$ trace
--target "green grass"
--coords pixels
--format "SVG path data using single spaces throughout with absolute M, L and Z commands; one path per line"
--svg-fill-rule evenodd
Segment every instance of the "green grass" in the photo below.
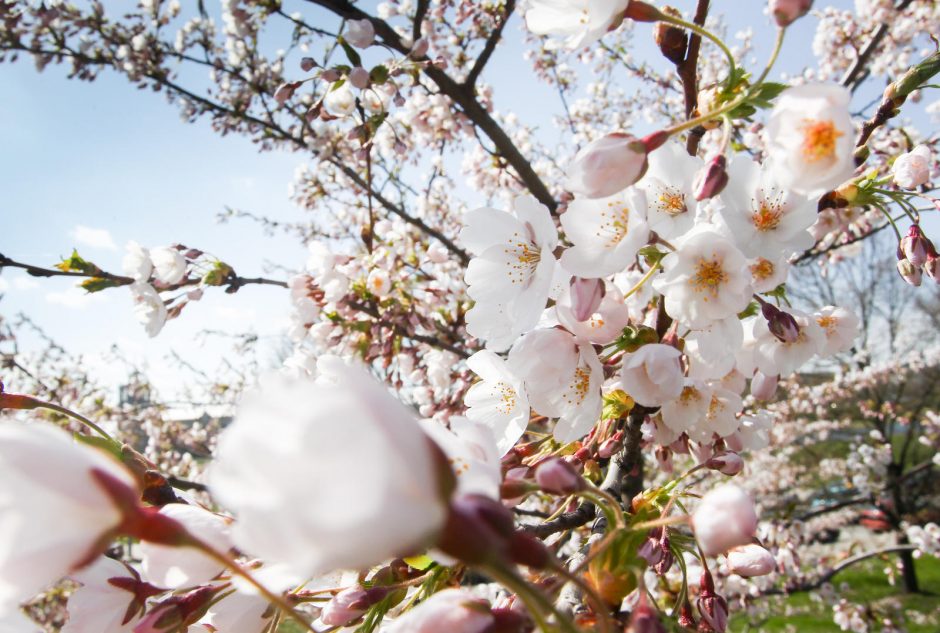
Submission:
M 924 556 L 915 562 L 922 594 L 908 595 L 889 585 L 883 571 L 885 561 L 875 560 L 862 563 L 843 572 L 834 578 L 833 583 L 837 589 L 844 583 L 849 589 L 841 596 L 856 604 L 869 605 L 875 613 L 891 617 L 896 626 L 907 633 L 937 633 L 940 629 L 940 559 Z M 839 628 L 832 620 L 832 606 L 813 601 L 806 593 L 799 593 L 785 598 L 774 606 L 772 613 L 779 613 L 756 626 L 748 626 L 747 618 L 740 616 L 733 618 L 729 629 L 732 633 L 791 631 L 802 633 L 821 633 L 840 632 Z M 906 619 L 915 612 L 931 618 L 926 624 L 916 624 Z

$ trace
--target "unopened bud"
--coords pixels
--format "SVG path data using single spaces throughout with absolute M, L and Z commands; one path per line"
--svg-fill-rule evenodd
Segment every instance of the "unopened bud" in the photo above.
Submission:
M 370 74 L 365 68 L 359 67 L 355 67 L 349 71 L 348 78 L 350 84 L 354 87 L 361 90 L 367 88 L 370 83 Z
M 786 27 L 796 20 L 808 13 L 813 4 L 813 0 L 770 0 L 769 5 L 769 9 L 779 27 Z
M 313 58 L 307 57 L 303 57 L 300 62 L 300 66 L 301 70 L 305 72 L 309 72 L 318 66 L 316 62 Z
M 697 603 L 698 609 L 703 621 L 718 633 L 723 633 L 727 630 L 728 618 L 728 606 L 726 600 L 714 592 L 714 585 L 710 572 L 705 570 L 702 575 L 699 598 Z
M 921 269 L 915 266 L 908 259 L 904 258 L 898 261 L 897 266 L 898 271 L 906 283 L 916 287 L 920 286 L 922 281 L 922 273 Z
M 923 272 L 936 283 L 940 283 L 940 257 L 932 254 L 927 256 L 927 260 L 923 266 Z
M 366 589 L 358 585 L 354 585 L 339 592 L 323 607 L 320 617 L 321 622 L 328 626 L 345 626 L 357 620 L 373 605 L 377 603 L 387 595 L 388 589 L 381 587 Z
M 605 285 L 603 279 L 588 279 L 575 276 L 571 278 L 570 287 L 571 307 L 576 320 L 582 322 L 589 320 L 597 310 L 605 294 Z
M 320 79 L 326 82 L 333 83 L 340 79 L 340 75 L 338 71 L 334 69 L 325 69 L 320 75 Z
M 696 175 L 693 187 L 696 200 L 701 201 L 715 196 L 722 192 L 729 180 L 728 174 L 726 169 L 727 163 L 725 156 L 722 153 L 711 158 L 705 166 Z
M 659 22 L 655 25 L 653 33 L 655 42 L 664 56 L 674 64 L 679 64 L 684 61 L 688 44 L 688 36 L 685 30 L 675 26 L 666 22 Z M 667 5 L 662 10 L 665 14 L 681 18 L 681 13 L 676 9 Z
M 717 453 L 705 462 L 705 466 L 711 470 L 715 470 L 729 476 L 737 475 L 743 468 L 744 462 L 740 455 L 732 451 L 726 451 Z
M 624 14 L 624 18 L 639 22 L 652 22 L 659 21 L 664 15 L 654 6 L 638 0 L 630 0 Z
M 692 629 L 696 627 L 696 621 L 693 614 L 693 609 L 688 600 L 685 600 L 683 604 L 680 608 L 677 623 L 684 628 Z
M 768 327 L 771 333 L 780 341 L 786 343 L 792 343 L 799 339 L 800 331 L 800 327 L 792 315 L 777 308 L 771 304 L 766 302 L 762 302 L 761 307 L 763 316 L 767 321 Z
M 916 267 L 921 267 L 926 261 L 928 256 L 933 249 L 933 246 L 923 233 L 918 224 L 913 224 L 910 227 L 906 236 L 901 240 L 900 247 L 907 259 Z
M 776 566 L 775 558 L 766 548 L 756 544 L 748 544 L 731 549 L 727 554 L 728 568 L 734 573 L 746 578 L 766 575 L 772 572 Z
M 751 395 L 758 400 L 767 401 L 773 398 L 776 393 L 778 382 L 778 375 L 766 375 L 758 370 L 751 381 Z
M 622 448 L 623 444 L 623 431 L 619 431 L 606 440 L 603 441 L 598 448 L 597 453 L 598 457 L 603 458 L 610 458 Z
M 282 105 L 288 101 L 293 95 L 296 89 L 300 86 L 300 82 L 292 82 L 288 83 L 282 84 L 275 90 L 274 97 L 278 104 Z
M 408 56 L 414 59 L 418 59 L 423 57 L 427 54 L 430 45 L 428 40 L 425 38 L 419 38 L 415 42 Z
M 649 604 L 645 591 L 641 591 L 639 599 L 630 616 L 630 631 L 633 633 L 665 633 L 666 629 L 660 620 L 657 613 Z
M 535 472 L 535 479 L 540 488 L 549 493 L 565 495 L 572 494 L 584 489 L 585 483 L 583 479 L 571 464 L 558 458 L 552 458 L 538 465 Z

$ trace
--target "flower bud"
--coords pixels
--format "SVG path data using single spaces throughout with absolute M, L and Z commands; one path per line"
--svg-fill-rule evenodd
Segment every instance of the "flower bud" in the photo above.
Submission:
M 288 101 L 293 95 L 295 91 L 301 84 L 298 82 L 292 82 L 288 83 L 282 84 L 275 90 L 274 97 L 278 104 L 282 105 Z
M 623 431 L 619 431 L 601 443 L 597 450 L 598 457 L 603 458 L 610 458 L 622 448 L 623 444 Z
M 358 48 L 367 48 L 373 43 L 375 36 L 375 30 L 370 20 L 365 19 L 359 20 L 351 20 L 347 23 L 345 32 L 343 35 L 344 39 L 351 45 Z
M 655 610 L 649 604 L 645 591 L 642 591 L 636 605 L 633 609 L 630 616 L 630 631 L 633 633 L 666 633 L 666 629 L 660 620 Z
M 689 629 L 694 629 L 696 626 L 696 621 L 694 617 L 692 607 L 688 600 L 686 599 L 680 609 L 677 622 L 680 626 Z
M 216 595 L 223 589 L 224 585 L 202 586 L 185 594 L 172 596 L 162 601 L 150 610 L 146 616 L 134 628 L 134 633 L 169 633 L 180 630 L 186 630 L 188 625 L 193 624 L 203 616 L 212 604 Z
M 910 152 L 903 154 L 896 159 L 892 168 L 894 183 L 899 187 L 907 189 L 913 189 L 926 183 L 930 178 L 931 151 L 927 145 L 921 144 L 916 147 Z
M 419 38 L 414 44 L 409 54 L 412 59 L 418 59 L 425 56 L 428 52 L 430 44 L 426 38 Z
M 367 88 L 370 83 L 370 78 L 369 71 L 361 67 L 355 67 L 349 71 L 348 78 L 350 84 L 354 87 L 361 90 Z
M 786 27 L 796 20 L 808 13 L 813 3 L 813 0 L 770 0 L 769 5 L 769 9 L 779 27 Z
M 731 483 L 718 486 L 703 497 L 692 515 L 692 526 L 699 544 L 706 555 L 712 556 L 728 550 L 733 547 L 750 543 L 757 529 L 757 516 L 753 503 L 747 494 L 740 488 Z
M 923 272 L 927 274 L 927 276 L 935 282 L 940 284 L 940 257 L 933 254 L 929 254 L 923 266 Z
M 684 61 L 688 44 L 688 36 L 685 30 L 675 26 L 666 22 L 657 22 L 653 31 L 654 39 L 662 54 L 674 64 L 679 64 Z M 681 18 L 681 13 L 673 7 L 667 6 L 661 10 L 666 14 Z
M 765 548 L 756 544 L 749 544 L 733 548 L 727 555 L 728 567 L 734 573 L 746 578 L 766 575 L 773 571 L 776 565 L 775 557 Z
M 710 572 L 706 569 L 702 575 L 699 598 L 697 604 L 699 612 L 702 618 L 702 622 L 710 626 L 713 631 L 720 633 L 726 632 L 728 621 L 728 606 L 726 600 L 714 592 L 714 585 Z
M 575 276 L 571 280 L 570 284 L 571 306 L 575 319 L 580 322 L 587 321 L 598 309 L 606 291 L 603 279 L 588 279 Z
M 634 136 L 622 133 L 611 133 L 593 141 L 578 152 L 567 172 L 565 187 L 577 195 L 589 198 L 604 198 L 620 192 L 636 182 L 645 174 L 648 166 L 646 144 Z
M 566 495 L 575 493 L 585 488 L 585 482 L 575 468 L 565 461 L 558 458 L 552 458 L 538 465 L 535 472 L 535 479 L 539 486 L 545 491 L 553 494 Z
M 771 304 L 761 301 L 761 307 L 762 313 L 767 322 L 769 330 L 779 341 L 786 343 L 790 343 L 794 342 L 799 338 L 800 332 L 800 328 L 795 319 L 792 315 L 777 308 Z
M 366 589 L 357 584 L 338 592 L 324 607 L 320 616 L 321 622 L 328 626 L 346 626 L 360 618 L 370 607 L 384 598 L 388 594 L 388 589 L 381 587 Z
M 318 66 L 316 62 L 313 58 L 307 57 L 303 57 L 300 62 L 300 66 L 301 70 L 305 72 L 309 72 Z
M 778 375 L 766 375 L 758 370 L 751 381 L 751 395 L 758 400 L 767 401 L 773 398 L 776 393 L 778 382 Z
M 743 468 L 744 463 L 740 455 L 732 451 L 723 451 L 714 455 L 705 462 L 705 466 L 710 469 L 715 470 L 729 476 L 737 475 Z
M 918 224 L 914 224 L 910 226 L 907 235 L 901 240 L 900 247 L 907 259 L 916 267 L 920 267 L 926 262 L 928 254 L 934 250 L 933 246 L 923 233 Z
M 482 495 L 467 494 L 455 497 L 451 502 L 447 520 L 438 538 L 437 545 L 444 553 L 467 563 L 476 564 L 497 561 L 501 562 L 508 558 L 509 542 L 513 534 L 513 518 L 511 512 L 500 503 Z
M 726 169 L 727 162 L 723 153 L 712 157 L 705 166 L 696 175 L 694 185 L 693 184 L 695 199 L 699 201 L 714 197 L 723 191 L 728 182 L 729 178 Z
M 920 286 L 922 281 L 922 273 L 921 269 L 915 266 L 906 258 L 901 258 L 896 265 L 899 273 L 906 283 L 916 287 Z

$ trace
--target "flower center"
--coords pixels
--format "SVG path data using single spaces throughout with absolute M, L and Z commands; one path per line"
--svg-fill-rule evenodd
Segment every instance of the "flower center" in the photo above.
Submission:
M 612 248 L 619 244 L 627 234 L 629 229 L 629 210 L 620 200 L 607 203 L 608 210 L 601 212 L 602 222 L 600 227 L 596 234 L 599 237 L 606 238 L 605 247 Z
M 762 232 L 772 231 L 779 226 L 783 210 L 782 206 L 779 201 L 772 201 L 763 199 L 757 204 L 757 208 L 752 214 L 752 221 L 754 226 L 757 231 Z
M 802 126 L 803 136 L 802 152 L 805 159 L 809 164 L 834 157 L 836 141 L 845 134 L 836 129 L 835 124 L 830 120 L 805 119 Z
M 664 187 L 654 203 L 658 210 L 670 216 L 674 217 L 688 211 L 685 201 L 685 197 L 677 187 Z
M 701 292 L 708 292 L 713 297 L 717 296 L 721 284 L 727 281 L 728 277 L 722 266 L 722 262 L 715 258 L 708 260 L 704 258 L 700 258 L 697 264 L 695 273 L 691 280 L 691 284 L 696 291 Z M 707 296 L 703 300 L 708 301 Z
M 726 405 L 719 399 L 717 395 L 713 395 L 710 401 L 706 417 L 708 420 L 712 420 L 726 409 Z
M 816 322 L 817 320 L 818 325 L 826 331 L 828 335 L 832 335 L 838 322 L 836 318 L 832 316 L 825 315 L 823 316 L 817 317 Z
M 679 399 L 682 404 L 687 406 L 696 403 L 701 400 L 701 394 L 699 390 L 693 386 L 685 386 L 680 395 Z
M 758 258 L 758 261 L 750 266 L 749 269 L 752 275 L 756 280 L 763 281 L 770 278 L 775 273 L 775 265 L 769 260 L 762 258 Z
M 541 250 L 530 241 L 520 239 L 517 232 L 504 251 L 508 256 L 508 275 L 512 283 L 525 283 L 534 272 L 540 262 L 541 256 Z
M 516 406 L 517 393 L 512 386 L 505 382 L 499 381 L 495 386 L 500 402 L 496 407 L 497 412 L 506 415 L 510 414 Z
M 575 369 L 573 378 L 565 395 L 565 399 L 568 404 L 579 404 L 583 402 L 589 391 L 591 374 L 587 369 L 579 366 Z

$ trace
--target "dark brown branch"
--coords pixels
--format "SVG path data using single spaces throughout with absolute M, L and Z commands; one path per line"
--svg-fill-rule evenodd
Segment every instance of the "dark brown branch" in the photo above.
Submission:
M 813 518 L 848 507 L 872 501 L 871 495 L 865 495 L 856 497 L 809 511 L 799 516 L 797 520 L 806 521 Z
M 455 104 L 459 106 L 467 117 L 491 139 L 500 154 L 510 165 L 531 194 L 554 213 L 557 207 L 557 203 L 547 187 L 507 134 L 487 110 L 477 99 L 472 89 L 457 82 L 442 69 L 430 62 L 429 58 L 425 57 L 418 60 L 425 63 L 424 72 L 444 95 L 448 96 Z M 410 50 L 404 43 L 398 33 L 385 21 L 372 16 L 345 0 L 307 0 L 326 9 L 345 19 L 367 19 L 371 21 L 378 36 L 392 49 L 404 55 L 409 54 Z
M 416 10 L 412 31 L 412 39 L 415 41 L 422 37 L 422 24 L 429 8 L 430 0 L 418 0 Z
M 780 595 L 813 590 L 818 588 L 846 569 L 862 561 L 878 556 L 895 553 L 902 553 L 914 551 L 916 547 L 912 545 L 899 545 L 863 553 L 849 558 L 824 573 L 814 580 L 797 585 L 793 585 L 782 588 L 772 588 L 762 591 L 760 595 Z
M 697 81 L 697 66 L 702 37 L 694 33 L 690 33 L 689 42 L 685 59 L 677 67 L 677 71 L 682 82 L 686 117 L 690 118 L 697 105 L 698 86 Z M 707 18 L 709 7 L 709 0 L 698 0 L 693 20 L 696 25 L 703 26 Z M 695 128 L 690 132 L 687 142 L 687 150 L 690 155 L 696 155 L 699 143 L 704 132 Z
M 463 84 L 466 87 L 472 89 L 493 53 L 501 37 L 504 28 L 510 19 L 515 7 L 515 0 L 506 0 L 502 19 L 498 22 L 489 36 L 481 52 L 474 63 Z
M 865 74 L 867 71 L 866 67 L 871 57 L 875 51 L 887 34 L 889 29 L 889 23 L 885 22 L 878 27 L 866 46 L 861 51 L 853 64 L 842 78 L 841 83 L 843 86 L 847 87 L 853 92 L 860 86 Z M 902 11 L 912 4 L 913 0 L 901 0 L 901 2 L 895 6 L 895 11 Z

